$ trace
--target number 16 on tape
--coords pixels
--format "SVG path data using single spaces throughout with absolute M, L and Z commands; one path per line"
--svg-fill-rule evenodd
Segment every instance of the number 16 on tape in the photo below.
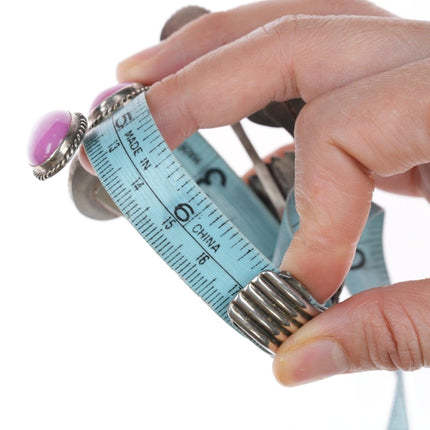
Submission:
M 94 200 L 105 208 L 112 216 L 120 211 L 169 266 L 222 318 L 236 327 L 269 353 L 274 353 L 283 340 L 314 316 L 326 309 L 317 303 L 302 284 L 288 273 L 281 273 L 271 261 L 278 241 L 279 224 L 272 213 L 205 140 L 199 133 L 194 134 L 172 153 L 158 130 L 146 103 L 145 88 L 137 83 L 110 89 L 89 115 L 89 130 L 82 115 L 57 112 L 49 114 L 39 125 L 31 146 L 31 159 L 36 177 L 46 179 L 59 171 L 73 155 L 82 140 L 92 165 L 100 181 L 88 178 L 78 166 L 74 168 L 82 182 L 93 184 L 93 192 L 79 193 L 87 206 Z M 52 146 L 52 136 L 47 136 L 54 127 L 57 131 L 57 141 Z M 287 209 L 281 228 L 292 219 Z

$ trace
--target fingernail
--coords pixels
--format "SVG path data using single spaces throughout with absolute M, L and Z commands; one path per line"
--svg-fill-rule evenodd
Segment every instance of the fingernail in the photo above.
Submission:
M 144 63 L 151 59 L 153 57 L 159 52 L 163 45 L 163 43 L 159 43 L 136 54 L 124 60 L 118 64 L 117 71 L 117 75 L 119 80 L 123 80 L 129 78 L 131 76 L 135 76 L 141 72 L 144 67 Z
M 145 49 L 141 51 L 122 61 L 120 64 L 126 67 L 135 65 L 137 63 L 142 62 L 147 60 L 158 53 L 158 51 L 162 48 L 163 44 L 162 42 L 150 47 Z
M 342 348 L 338 343 L 330 340 L 319 340 L 305 344 L 298 348 L 279 352 L 275 359 L 274 366 L 274 373 L 279 382 L 284 385 L 291 386 L 303 384 L 326 378 L 333 375 L 345 373 L 351 369 L 351 365 Z

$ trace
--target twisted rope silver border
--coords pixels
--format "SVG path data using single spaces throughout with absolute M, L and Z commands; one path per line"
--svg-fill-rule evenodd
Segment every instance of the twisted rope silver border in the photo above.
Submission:
M 88 123 L 86 118 L 80 113 L 74 113 L 72 116 L 72 123 L 66 136 L 55 152 L 42 164 L 34 167 L 33 172 L 34 176 L 39 180 L 46 180 L 60 171 L 73 156 L 81 144 L 87 130 Z
M 127 86 L 119 90 L 110 96 L 102 102 L 91 111 L 89 115 L 89 130 L 101 123 L 104 120 L 112 115 L 115 111 L 119 109 L 125 105 L 132 99 L 139 94 L 149 89 L 149 86 L 145 86 L 141 84 L 135 83 Z

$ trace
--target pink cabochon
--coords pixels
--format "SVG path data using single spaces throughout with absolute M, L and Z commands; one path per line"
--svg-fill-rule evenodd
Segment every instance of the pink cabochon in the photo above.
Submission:
M 60 145 L 68 133 L 71 123 L 72 116 L 71 116 L 70 112 L 57 110 L 50 112 L 40 119 L 34 129 L 29 143 L 28 154 L 31 166 L 36 166 L 42 164 L 47 161 L 50 157 Z
M 129 85 L 129 83 L 123 83 L 116 85 L 109 88 L 100 93 L 94 100 L 92 104 L 91 103 L 90 111 L 92 110 L 109 97 L 116 92 L 125 87 Z

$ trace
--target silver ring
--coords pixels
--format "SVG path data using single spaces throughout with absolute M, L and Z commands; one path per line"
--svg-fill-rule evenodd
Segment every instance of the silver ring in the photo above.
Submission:
M 269 354 L 274 355 L 283 341 L 315 316 L 328 309 L 316 301 L 304 285 L 287 272 L 280 272 L 264 271 L 257 276 L 238 293 L 229 305 L 228 314 L 231 321 L 238 329 Z
M 87 173 L 78 160 L 75 160 L 71 167 L 69 175 L 69 191 L 76 206 L 81 213 L 90 218 L 100 220 L 105 220 L 115 218 L 122 215 L 117 207 L 103 187 L 99 179 L 91 174 Z M 149 88 L 135 82 L 135 84 L 126 84 L 115 91 L 113 88 L 107 90 L 108 96 L 101 101 L 90 112 L 89 117 L 90 129 L 109 117 L 116 111 L 122 107 L 138 94 Z M 99 96 L 100 98 L 106 91 Z
M 97 125 L 105 119 L 112 115 L 117 110 L 125 105 L 134 97 L 142 92 L 150 88 L 139 83 L 132 83 L 120 89 L 105 99 L 97 106 L 92 109 L 88 117 L 90 129 Z

